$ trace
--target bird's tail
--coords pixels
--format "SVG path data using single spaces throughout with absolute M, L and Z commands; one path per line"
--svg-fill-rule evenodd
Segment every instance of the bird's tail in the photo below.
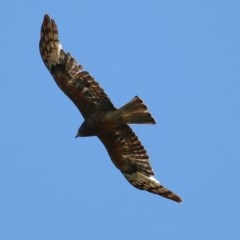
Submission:
M 138 124 L 154 124 L 156 123 L 154 119 L 151 115 L 147 108 L 147 107 L 143 102 L 138 96 L 136 96 L 129 102 L 119 109 L 118 108 L 117 113 L 121 118 L 121 120 L 125 123 L 129 124 L 133 123 Z

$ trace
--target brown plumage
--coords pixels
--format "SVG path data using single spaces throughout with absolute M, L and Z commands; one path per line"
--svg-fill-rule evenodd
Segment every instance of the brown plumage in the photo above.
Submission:
M 154 174 L 149 162 L 149 158 L 144 148 L 133 131 L 128 125 L 132 123 L 143 124 L 141 123 L 155 124 L 155 121 L 148 111 L 147 107 L 139 97 L 136 97 L 119 109 L 115 108 L 103 90 L 99 85 L 76 61 L 71 55 L 63 50 L 58 37 L 58 30 L 55 21 L 45 14 L 41 29 L 41 34 L 39 47 L 41 56 L 44 63 L 52 75 L 56 83 L 61 89 L 74 103 L 84 117 L 84 122 L 79 128 L 77 136 L 97 136 L 105 146 L 112 160 L 115 165 L 132 185 L 139 189 L 148 191 L 162 196 L 168 198 L 177 202 L 181 202 L 181 198 L 169 190 L 164 187 L 155 179 Z

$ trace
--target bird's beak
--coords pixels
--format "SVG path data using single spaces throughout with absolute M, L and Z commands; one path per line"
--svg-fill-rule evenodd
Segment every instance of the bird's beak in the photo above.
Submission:
M 77 132 L 77 136 L 76 134 L 75 138 L 79 137 L 79 134 Z

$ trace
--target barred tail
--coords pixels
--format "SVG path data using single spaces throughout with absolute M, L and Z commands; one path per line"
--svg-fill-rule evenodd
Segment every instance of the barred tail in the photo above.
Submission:
M 149 112 L 146 105 L 143 102 L 138 96 L 136 96 L 129 102 L 119 109 L 117 111 L 121 118 L 123 122 L 129 124 L 133 123 L 140 124 L 154 124 L 156 123 L 154 119 Z

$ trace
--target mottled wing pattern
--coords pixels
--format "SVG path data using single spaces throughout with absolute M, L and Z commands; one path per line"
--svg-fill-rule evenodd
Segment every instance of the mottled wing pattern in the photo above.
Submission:
M 95 80 L 91 77 L 89 73 L 83 70 L 82 66 L 78 64 L 76 60 L 68 53 L 63 50 L 58 37 L 58 31 L 57 26 L 54 20 L 45 14 L 41 30 L 41 34 L 39 46 L 42 59 L 44 63 L 52 75 L 54 79 L 57 84 L 62 90 L 74 103 L 80 111 L 85 118 L 91 115 L 97 111 L 107 111 L 115 109 L 113 105 L 107 96 L 104 91 Z
M 181 198 L 179 197 L 171 191 L 161 185 L 160 182 L 155 179 L 153 171 L 149 161 L 149 157 L 146 151 L 141 143 L 135 134 L 132 130 L 128 125 L 123 125 L 117 128 L 110 131 L 105 134 L 98 136 L 99 138 L 105 146 L 112 160 L 115 165 L 122 173 L 129 182 L 134 186 L 139 189 L 148 191 L 162 196 L 168 198 L 177 202 L 181 202 Z

